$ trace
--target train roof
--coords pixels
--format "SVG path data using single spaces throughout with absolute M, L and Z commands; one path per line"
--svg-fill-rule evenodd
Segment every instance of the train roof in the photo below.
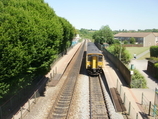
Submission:
M 87 54 L 93 53 L 96 54 L 102 54 L 100 50 L 98 49 L 94 43 L 90 42 L 88 42 L 87 45 Z

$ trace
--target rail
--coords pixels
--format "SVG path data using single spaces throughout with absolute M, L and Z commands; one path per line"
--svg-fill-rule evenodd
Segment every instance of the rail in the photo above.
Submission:
M 81 64 L 81 58 L 78 58 L 83 56 L 83 51 L 85 43 L 81 46 L 80 47 L 78 51 L 73 58 L 69 66 L 67 67 L 72 70 L 70 70 L 68 75 L 61 90 L 60 91 L 57 98 L 54 103 L 47 118 L 49 119 L 56 118 L 67 118 L 67 116 L 69 112 L 69 107 L 70 107 L 73 94 L 76 83 L 76 82 L 79 72 Z

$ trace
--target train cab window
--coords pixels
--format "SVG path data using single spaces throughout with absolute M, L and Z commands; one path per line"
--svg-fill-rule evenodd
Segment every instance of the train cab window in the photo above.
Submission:
M 92 56 L 88 55 L 88 61 L 92 61 Z
M 99 55 L 98 60 L 101 61 L 102 61 L 102 55 Z

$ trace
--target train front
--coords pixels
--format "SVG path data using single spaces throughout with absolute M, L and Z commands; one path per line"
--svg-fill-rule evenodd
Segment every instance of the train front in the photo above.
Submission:
M 103 55 L 101 54 L 87 54 L 86 64 L 86 68 L 88 72 L 88 74 L 93 75 L 97 75 L 102 72 L 103 60 Z

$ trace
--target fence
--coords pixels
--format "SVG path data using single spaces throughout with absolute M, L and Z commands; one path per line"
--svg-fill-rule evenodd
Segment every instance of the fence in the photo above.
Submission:
M 13 114 L 12 119 L 16 119 L 20 117 L 20 119 L 24 119 L 23 118 L 27 113 L 31 111 L 31 108 L 35 105 L 39 98 L 38 98 L 40 95 L 40 91 L 38 90 L 36 90 L 32 96 L 28 99 L 27 103 L 26 103 L 22 106 L 20 108 L 19 112 L 17 112 L 14 116 Z
M 154 104 L 152 104 L 152 102 L 147 99 L 143 93 L 142 92 L 141 106 L 143 108 L 143 112 L 148 115 L 148 116 L 153 117 L 156 119 L 158 119 L 158 106 L 154 101 Z M 155 89 L 155 100 L 157 96 L 156 92 L 158 90 L 156 89 Z M 157 101 L 156 99 L 155 101 Z
M 117 81 L 116 88 L 123 102 L 122 102 L 124 105 L 127 111 L 125 112 L 133 119 L 142 119 L 141 115 L 139 114 L 138 113 L 134 107 L 136 106 L 132 106 L 135 104 L 133 103 L 132 102 L 129 98 L 126 92 L 127 88 L 126 90 L 126 87 L 123 87 L 121 82 L 118 80 Z
M 134 107 L 138 107 L 133 105 L 135 105 L 135 103 L 132 103 L 131 99 L 129 99 L 128 94 L 127 95 L 125 91 L 127 90 L 126 87 L 123 87 L 121 82 L 118 79 L 117 81 L 116 88 L 118 92 L 119 93 L 121 98 L 123 102 L 122 102 L 126 108 L 127 112 L 128 115 L 133 119 L 142 119 L 142 116 L 141 116 L 142 115 L 147 118 L 158 119 L 158 106 L 156 104 L 152 104 L 151 101 L 148 100 L 143 93 L 142 93 L 140 105 L 142 109 L 142 111 L 140 116 L 140 114 L 139 115 Z
M 109 60 L 110 58 L 110 60 L 119 70 L 125 80 L 125 81 L 128 86 L 130 86 L 131 80 L 131 72 L 130 71 L 121 61 L 108 51 L 100 44 L 96 44 L 99 49 L 103 51 L 104 56 L 106 56 Z
M 46 77 L 42 77 L 42 79 L 40 76 L 40 80 L 37 84 L 37 82 L 33 85 L 28 86 L 19 91 L 16 95 L 15 95 L 2 105 L 0 107 L 0 119 L 13 118 L 13 119 L 17 117 L 15 116 L 19 116 L 20 118 L 21 119 L 25 116 L 27 112 L 30 112 L 31 108 L 34 104 L 36 104 L 37 101 L 39 96 L 42 95 L 43 95 L 44 89 L 48 80 Z M 64 54 L 68 54 L 66 53 L 74 47 L 74 46 L 71 47 L 66 50 L 68 51 L 63 51 L 65 52 L 59 54 L 55 60 L 54 60 L 50 66 L 50 67 L 54 67 L 53 66 Z M 56 72 L 52 71 L 55 73 L 49 75 L 51 75 L 51 77 L 52 79 Z M 39 84 L 41 85 L 40 87 L 38 86 Z M 16 111 L 18 111 L 19 109 L 20 113 Z M 34 92 L 33 94 L 31 93 Z M 29 99 L 27 98 L 30 97 Z M 17 112 L 16 114 L 14 113 Z M 31 98 L 30 96 L 31 94 Z M 44 78 L 46 79 L 43 79 Z
M 127 95 L 126 90 L 129 90 L 125 88 L 127 87 L 123 87 L 121 82 L 118 79 L 117 81 L 116 88 L 118 92 L 119 93 L 122 100 L 123 100 L 124 106 L 125 106 L 127 111 L 126 113 L 133 119 L 142 119 L 142 118 L 141 114 L 142 115 L 147 118 L 149 117 L 147 116 L 149 116 L 153 118 L 158 119 L 158 89 L 155 90 L 155 104 L 152 104 L 151 101 L 147 100 L 147 99 L 142 93 L 142 98 L 141 105 L 140 105 L 143 110 L 144 111 L 140 112 L 140 114 L 138 113 L 138 109 L 134 109 L 139 107 L 137 105 L 136 103 L 131 103 L 136 101 L 131 101 L 131 99 L 129 99 L 128 94 Z M 97 45 L 99 49 L 103 50 L 104 55 L 108 57 L 115 65 L 124 76 L 127 76 L 125 77 L 124 77 L 126 81 L 127 84 L 130 85 L 135 85 L 139 88 L 143 87 L 142 86 L 141 80 L 139 81 L 135 80 L 137 81 L 129 80 L 131 79 L 131 75 L 129 71 L 125 66 L 125 68 L 121 68 L 124 67 L 117 58 L 116 58 L 105 49 L 99 44 L 95 44 Z

